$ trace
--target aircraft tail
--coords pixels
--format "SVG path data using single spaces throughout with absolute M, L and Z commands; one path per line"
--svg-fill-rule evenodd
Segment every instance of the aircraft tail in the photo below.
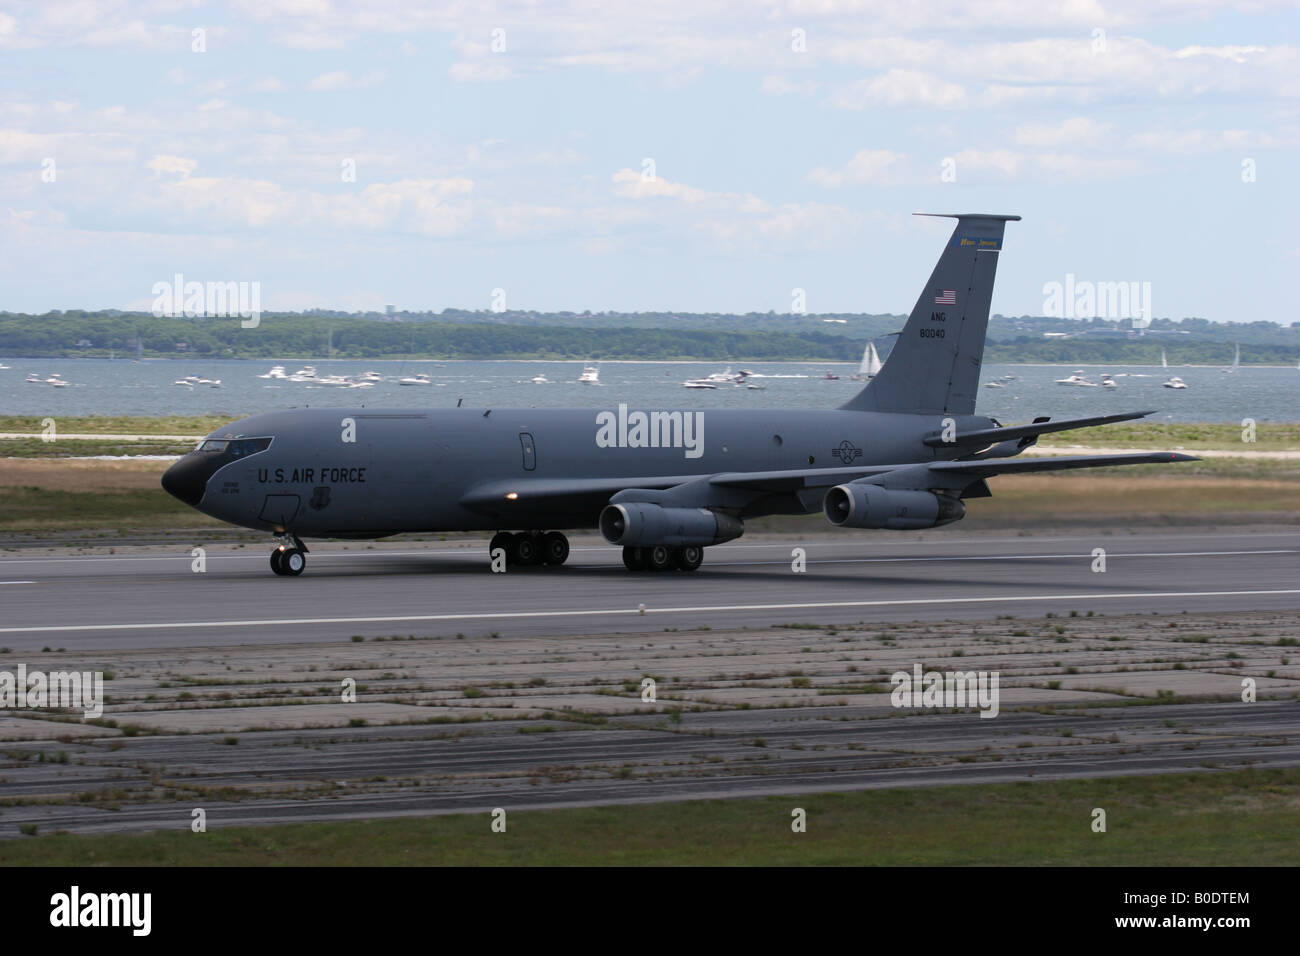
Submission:
M 1017 215 L 950 214 L 917 214 L 942 216 L 959 220 L 947 244 L 882 370 L 842 409 L 905 413 L 966 415 L 974 412 L 997 261 L 1006 222 L 1020 220 Z

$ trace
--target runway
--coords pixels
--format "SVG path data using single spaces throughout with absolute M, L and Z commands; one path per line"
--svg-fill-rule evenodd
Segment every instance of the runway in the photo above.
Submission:
M 484 544 L 315 544 L 306 573 L 298 578 L 276 578 L 266 564 L 270 548 L 205 548 L 205 570 L 196 573 L 190 550 L 122 549 L 121 553 L 17 555 L 0 557 L 0 644 L 15 650 L 187 647 L 237 643 L 326 642 L 384 633 L 590 634 L 708 626 L 761 627 L 792 621 L 814 623 L 988 618 L 1003 615 L 1215 612 L 1300 609 L 1300 531 L 1219 531 L 1066 534 L 1043 536 L 836 534 L 740 541 L 710 549 L 701 571 L 628 574 L 616 548 L 576 538 L 569 563 L 559 568 L 538 567 L 491 574 Z M 1105 550 L 1105 571 L 1094 571 L 1097 548 Z M 806 570 L 796 571 L 794 549 L 805 552 Z

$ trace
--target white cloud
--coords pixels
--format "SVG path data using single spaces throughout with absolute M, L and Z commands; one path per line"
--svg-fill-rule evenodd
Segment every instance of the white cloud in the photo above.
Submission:
M 146 164 L 147 168 L 158 174 L 172 174 L 187 177 L 193 173 L 198 164 L 196 160 L 183 157 L 167 155 L 156 155 Z
M 963 86 L 943 80 L 932 74 L 906 69 L 892 69 L 882 75 L 862 80 L 837 89 L 830 98 L 831 104 L 841 109 L 862 110 L 874 107 L 948 109 L 959 109 L 967 106 L 967 95 Z
M 885 149 L 861 149 L 843 166 L 836 170 L 818 166 L 808 176 L 809 181 L 826 188 L 838 188 L 844 186 L 863 185 L 882 186 L 899 184 L 909 179 L 907 167 L 908 155 Z

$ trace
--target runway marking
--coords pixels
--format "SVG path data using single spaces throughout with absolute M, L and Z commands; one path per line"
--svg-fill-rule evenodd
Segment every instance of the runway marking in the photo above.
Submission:
M 1027 560 L 1076 558 L 1087 559 L 1092 557 L 1091 553 L 1038 553 L 1034 554 L 862 557 L 813 559 L 808 563 L 881 563 Z M 485 557 L 475 548 L 409 551 L 341 552 L 312 552 L 312 560 L 339 558 L 369 558 L 438 556 Z M 153 561 L 191 562 L 189 551 L 182 553 L 148 556 L 87 556 L 71 558 L 2 559 L 0 565 L 12 563 L 130 562 Z M 1108 552 L 1108 558 L 1141 557 L 1175 557 L 1300 554 L 1300 549 L 1253 549 L 1249 550 L 1142 552 Z M 824 542 L 812 546 L 793 540 L 791 544 L 772 544 L 732 546 L 726 550 L 773 548 L 783 550 L 796 546 L 809 550 L 820 547 L 840 548 L 852 543 Z M 242 560 L 265 562 L 265 554 L 232 554 L 216 552 L 208 554 L 213 561 Z M 718 562 L 711 561 L 709 567 L 769 564 L 782 564 L 787 562 L 743 561 Z M 611 546 L 607 548 L 595 547 L 574 547 L 570 553 L 605 552 L 617 549 Z
M 875 600 L 647 608 L 619 608 L 524 612 L 473 612 L 449 614 L 179 622 L 155 623 L 64 625 L 0 628 L 0 633 L 27 633 L 261 627 L 312 625 L 452 621 L 500 619 L 523 619 L 729 612 L 771 610 L 797 610 L 902 606 L 1037 602 L 1050 601 L 1175 598 L 1288 595 L 1300 594 L 1300 589 L 1160 592 L 1133 592 L 1102 594 L 1014 595 L 956 598 Z
M 36 581 L 0 581 L 0 585 L 23 585 L 36 584 Z

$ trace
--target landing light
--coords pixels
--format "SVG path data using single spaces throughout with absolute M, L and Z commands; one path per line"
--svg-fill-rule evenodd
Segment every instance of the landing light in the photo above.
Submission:
M 510 492 L 505 495 L 506 500 L 515 500 L 518 498 L 518 494 L 515 492 Z

